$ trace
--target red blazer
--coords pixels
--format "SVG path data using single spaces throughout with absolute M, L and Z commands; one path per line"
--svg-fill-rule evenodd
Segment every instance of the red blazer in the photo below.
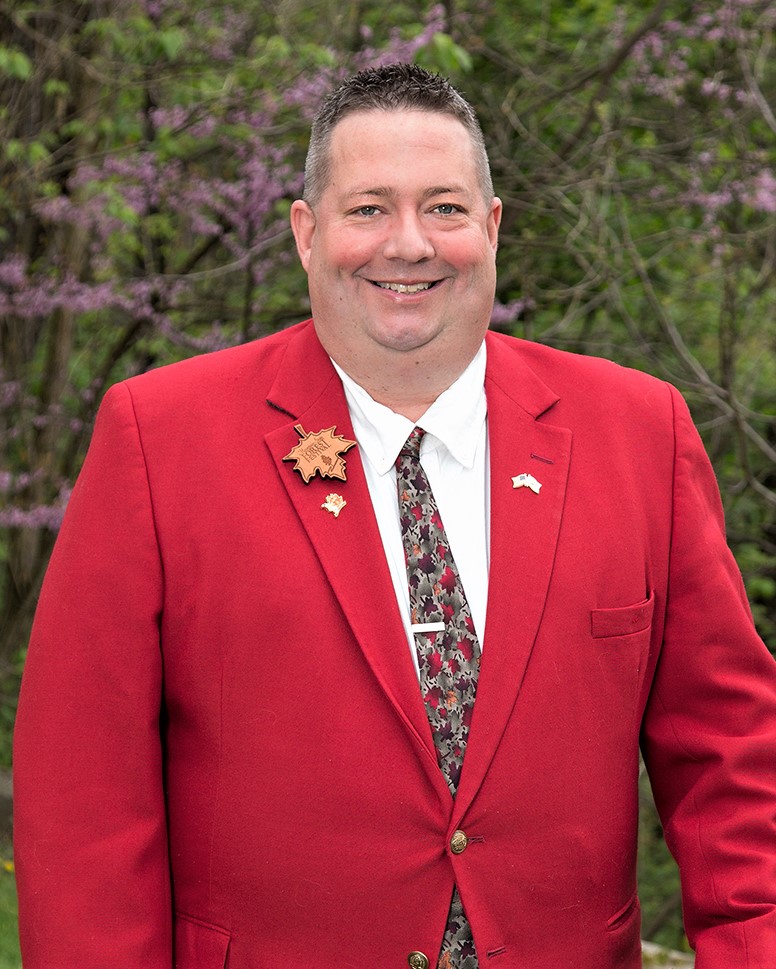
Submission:
M 438 767 L 357 449 L 346 453 L 347 481 L 302 478 L 284 458 L 299 440 L 293 425 L 354 437 L 342 388 L 309 323 L 262 341 L 152 372 L 115 387 L 108 394 L 44 584 L 22 691 L 16 737 L 16 844 L 22 945 L 26 969 L 403 969 L 412 950 L 426 953 L 433 969 L 455 880 L 468 913 L 483 969 L 635 969 L 640 963 L 635 864 L 640 739 L 668 838 L 682 868 L 687 930 L 698 951 L 697 969 L 774 969 L 776 959 L 776 665 L 754 633 L 738 572 L 725 545 L 720 505 L 712 473 L 680 395 L 651 376 L 489 333 L 487 379 L 492 523 L 489 601 L 477 701 L 458 796 L 453 802 Z M 348 501 L 338 518 L 321 506 L 331 491 Z M 524 471 L 542 483 L 540 494 L 511 484 Z M 452 854 L 449 839 L 460 828 L 470 840 L 462 854 Z

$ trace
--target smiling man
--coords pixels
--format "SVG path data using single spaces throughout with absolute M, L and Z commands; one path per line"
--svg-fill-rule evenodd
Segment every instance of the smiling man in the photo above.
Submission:
M 455 115 L 406 109 L 349 112 L 328 134 L 327 154 L 332 177 L 323 190 L 314 175 L 306 201 L 297 201 L 292 208 L 292 224 L 303 266 L 307 271 L 316 332 L 326 352 L 376 400 L 415 421 L 466 368 L 481 345 L 492 313 L 495 288 L 495 257 L 501 206 L 477 157 L 484 149 Z
M 686 926 L 701 969 L 774 969 L 776 962 L 776 664 L 754 632 L 740 577 L 727 547 L 715 480 L 684 403 L 674 389 L 646 375 L 489 332 L 501 203 L 494 197 L 482 135 L 472 109 L 446 81 L 411 65 L 393 65 L 350 77 L 323 105 L 313 125 L 302 199 L 292 205 L 292 228 L 309 283 L 313 319 L 267 339 L 135 377 L 109 391 L 44 584 L 22 689 L 16 735 L 15 824 L 22 949 L 26 969 L 403 969 L 636 969 L 641 963 L 636 865 L 639 747 L 649 770 L 668 841 L 682 871 Z

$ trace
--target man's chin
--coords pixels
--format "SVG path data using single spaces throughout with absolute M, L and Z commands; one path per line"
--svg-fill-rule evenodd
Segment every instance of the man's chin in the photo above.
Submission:
M 431 326 L 426 323 L 420 326 L 396 325 L 388 325 L 372 328 L 372 332 L 369 334 L 374 344 L 388 351 L 398 353 L 411 353 L 415 351 L 421 351 L 436 344 L 443 331 L 443 326 Z

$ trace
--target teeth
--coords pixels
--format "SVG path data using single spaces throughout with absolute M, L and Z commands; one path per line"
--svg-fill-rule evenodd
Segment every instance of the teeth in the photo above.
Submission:
M 408 285 L 409 284 L 379 282 L 376 284 L 381 288 L 387 289 L 400 294 L 412 294 L 429 289 L 432 284 L 428 282 Z

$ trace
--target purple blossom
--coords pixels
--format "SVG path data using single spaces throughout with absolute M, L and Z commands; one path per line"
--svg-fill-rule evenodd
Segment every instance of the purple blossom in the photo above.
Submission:
M 771 169 L 763 169 L 753 178 L 751 188 L 744 195 L 744 199 L 754 210 L 770 213 L 776 213 L 776 177 Z
M 11 528 L 42 529 L 57 531 L 61 525 L 65 509 L 65 505 L 53 505 L 49 506 L 37 505 L 27 509 L 12 506 L 0 509 L 0 527 Z
M 391 33 L 389 44 L 383 49 L 364 48 L 356 58 L 356 68 L 376 67 L 399 61 L 412 61 L 418 52 L 429 44 L 435 35 L 443 31 L 445 26 L 445 10 L 443 5 L 438 4 L 431 8 L 426 16 L 426 20 L 422 31 L 414 37 L 407 39 L 403 38 L 400 31 L 396 30 Z
M 287 106 L 301 109 L 302 118 L 310 120 L 317 109 L 319 103 L 347 73 L 347 69 L 341 68 L 336 69 L 330 68 L 321 70 L 311 75 L 300 77 L 292 87 L 283 93 L 283 101 Z
M 515 322 L 528 310 L 535 308 L 535 301 L 529 298 L 520 298 L 505 304 L 495 301 L 491 316 L 490 325 L 496 327 L 503 327 Z
M 94 283 L 83 283 L 71 275 L 67 275 L 63 278 L 30 278 L 27 285 L 9 293 L 0 292 L 0 312 L 29 320 L 45 317 L 58 310 L 64 309 L 77 314 L 104 310 L 113 307 L 128 308 L 127 300 L 114 282 Z
M 145 5 L 147 14 L 152 21 L 157 22 L 162 18 L 167 6 L 166 0 L 146 0 Z
M 758 171 L 753 175 L 745 179 L 733 179 L 713 190 L 706 190 L 697 174 L 690 186 L 680 197 L 681 203 L 698 206 L 704 210 L 706 226 L 724 208 L 734 203 L 744 203 L 756 211 L 770 214 L 776 212 L 776 175 L 769 167 Z
M 716 97 L 719 101 L 724 101 L 728 99 L 732 92 L 731 86 L 722 82 L 716 78 L 706 78 L 702 81 L 701 88 L 701 92 L 704 96 L 711 97 Z
M 33 483 L 42 479 L 43 475 L 42 469 L 34 472 L 23 472 L 15 474 L 5 471 L 0 471 L 0 491 L 9 494 L 20 494 L 25 490 Z
M 182 105 L 174 105 L 170 107 L 159 107 L 154 109 L 151 113 L 151 118 L 153 123 L 156 128 L 183 129 L 189 125 L 192 113 L 190 109 Z
M 0 406 L 0 410 L 4 410 L 14 405 L 19 399 L 21 395 L 21 384 L 17 381 L 4 381 L 0 379 Z
M 0 263 L 0 285 L 9 289 L 17 289 L 22 287 L 26 283 L 27 261 L 25 257 L 20 254 L 13 254 Z

